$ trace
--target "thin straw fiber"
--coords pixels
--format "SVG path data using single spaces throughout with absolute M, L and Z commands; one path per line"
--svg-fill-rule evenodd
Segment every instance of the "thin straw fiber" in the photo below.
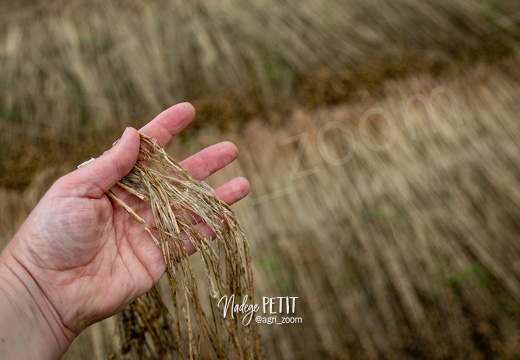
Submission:
M 119 317 L 122 344 L 121 351 L 123 357 L 154 358 L 259 358 L 260 345 L 254 320 L 245 327 L 240 316 L 224 316 L 219 311 L 218 300 L 225 296 L 235 295 L 235 301 L 240 304 L 245 296 L 253 298 L 253 280 L 248 243 L 244 232 L 228 205 L 215 196 L 209 185 L 193 178 L 150 137 L 141 134 L 140 156 L 131 172 L 118 183 L 121 188 L 150 204 L 153 215 L 153 223 L 147 222 L 112 191 L 107 194 L 123 207 L 131 216 L 140 223 L 163 253 L 173 304 L 169 310 L 161 295 L 161 288 L 157 285 L 122 311 Z M 186 249 L 186 242 L 191 242 L 197 251 L 203 271 L 199 275 Z M 203 226 L 209 228 L 216 236 L 212 241 L 200 231 Z M 206 286 L 200 286 L 200 275 L 204 278 Z

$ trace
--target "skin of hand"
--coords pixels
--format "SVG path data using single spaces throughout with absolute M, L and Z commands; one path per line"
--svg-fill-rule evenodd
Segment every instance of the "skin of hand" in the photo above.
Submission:
M 59 358 L 79 333 L 88 326 L 118 312 L 157 283 L 165 271 L 162 253 L 139 223 L 131 219 L 124 209 L 107 196 L 106 192 L 111 189 L 146 220 L 151 219 L 151 211 L 148 205 L 114 185 L 130 171 L 138 157 L 140 141 L 138 131 L 128 127 L 117 144 L 98 158 L 57 180 L 44 196 L 0 255 L 0 358 Z M 195 179 L 202 180 L 232 162 L 237 157 L 237 149 L 232 143 L 223 142 L 207 148 L 180 163 Z M 164 146 L 193 120 L 195 112 L 191 104 L 183 103 L 167 109 L 139 131 L 155 138 Z M 215 194 L 230 205 L 246 196 L 250 185 L 245 178 L 234 178 L 214 190 Z

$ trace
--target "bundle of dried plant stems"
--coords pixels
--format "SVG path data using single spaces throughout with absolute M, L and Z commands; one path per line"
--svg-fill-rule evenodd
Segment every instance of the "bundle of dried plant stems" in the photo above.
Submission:
M 121 188 L 150 204 L 154 220 L 152 224 L 148 223 L 129 206 L 112 192 L 107 193 L 136 220 L 140 223 L 163 253 L 167 276 L 173 297 L 173 315 L 168 309 L 161 296 L 160 288 L 156 286 L 125 309 L 119 315 L 122 344 L 121 357 L 156 358 L 251 358 L 260 357 L 260 344 L 257 330 L 253 320 L 248 326 L 243 326 L 240 317 L 223 316 L 216 303 L 224 296 L 235 295 L 235 303 L 240 304 L 244 296 L 253 297 L 253 283 L 249 249 L 246 237 L 228 205 L 214 195 L 209 185 L 193 178 L 157 144 L 155 139 L 141 134 L 140 156 L 131 172 L 118 183 Z M 186 248 L 186 241 L 193 244 L 203 265 L 206 288 L 202 289 L 197 288 L 196 274 Z M 216 238 L 212 241 L 200 231 L 200 223 L 210 227 Z M 201 302 L 201 296 L 207 296 L 210 306 Z M 211 307 L 211 317 L 206 314 Z

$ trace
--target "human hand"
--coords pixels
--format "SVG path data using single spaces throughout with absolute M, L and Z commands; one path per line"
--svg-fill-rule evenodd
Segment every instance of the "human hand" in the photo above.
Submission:
M 111 189 L 146 220 L 152 219 L 150 206 L 114 185 L 131 170 L 138 157 L 140 140 L 138 132 L 132 128 L 128 128 L 118 143 L 94 161 L 59 179 L 47 192 L 0 256 L 0 332 L 0 355 L 14 354 L 14 348 L 6 341 L 32 340 L 15 338 L 12 329 L 6 329 L 8 323 L 18 319 L 21 323 L 33 324 L 33 330 L 29 337 L 36 336 L 42 331 L 52 346 L 46 354 L 52 357 L 63 353 L 78 333 L 91 324 L 114 314 L 151 288 L 160 278 L 165 270 L 162 253 L 139 223 L 133 220 L 124 209 L 107 196 L 106 192 Z M 205 149 L 180 163 L 195 179 L 202 180 L 232 162 L 237 156 L 237 148 L 227 141 Z M 164 146 L 194 118 L 194 108 L 189 104 L 179 104 L 163 112 L 139 131 L 157 139 Z M 236 178 L 215 189 L 215 194 L 230 205 L 247 195 L 250 187 L 246 179 Z M 5 314 L 5 309 L 14 308 L 14 313 Z M 26 350 L 21 343 L 17 351 Z M 42 359 L 42 348 L 36 354 Z M 188 251 L 193 252 L 193 247 L 188 245 Z M 32 310 L 24 313 L 24 307 Z

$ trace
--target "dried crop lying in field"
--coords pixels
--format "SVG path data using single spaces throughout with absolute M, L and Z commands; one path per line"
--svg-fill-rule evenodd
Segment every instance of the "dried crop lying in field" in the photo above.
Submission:
M 297 2 L 269 0 L 239 1 L 136 1 L 35 0 L 27 2 L 38 5 L 8 11 L 0 15 L 0 139 L 10 156 L 27 158 L 32 161 L 9 161 L 0 156 L 0 185 L 22 188 L 42 163 L 60 163 L 60 150 L 65 149 L 69 157 L 76 153 L 78 162 L 89 153 L 78 154 L 76 142 L 94 138 L 108 141 L 118 134 L 121 127 L 132 125 L 157 113 L 172 103 L 186 100 L 194 103 L 201 118 L 223 127 L 239 125 L 249 119 L 274 110 L 287 112 L 295 105 L 311 107 L 357 101 L 359 90 L 377 93 L 387 78 L 400 78 L 419 71 L 452 76 L 478 61 L 490 62 L 511 54 L 518 43 L 517 15 L 520 10 L 519 2 L 505 0 L 427 1 L 402 0 L 397 4 L 391 0 L 301 0 Z M 44 155 L 37 150 L 40 145 L 53 150 Z
M 520 353 L 520 223 L 520 121 L 520 72 L 517 58 L 491 66 L 479 66 L 456 80 L 443 82 L 426 75 L 386 84 L 384 100 L 367 99 L 359 104 L 328 108 L 313 112 L 297 108 L 282 126 L 274 128 L 261 121 L 252 121 L 242 133 L 202 132 L 189 143 L 173 142 L 167 151 L 181 158 L 224 137 L 234 142 L 240 150 L 240 156 L 228 170 L 209 179 L 209 184 L 216 185 L 239 173 L 251 180 L 251 194 L 234 208 L 251 242 L 256 297 L 284 295 L 299 296 L 297 314 L 305 322 L 285 327 L 259 326 L 267 359 L 304 359 L 331 358 L 378 359 L 517 358 Z M 49 167 L 24 191 L 3 189 L 0 195 L 0 217 L 4 244 L 57 174 Z M 107 359 L 116 328 L 111 318 L 88 329 L 73 344 L 64 359 Z M 359 136 L 359 119 L 369 109 L 386 110 L 387 123 L 375 114 L 367 122 L 368 139 Z M 391 145 L 385 151 L 376 151 L 366 146 L 387 143 Z M 432 99 L 428 98 L 436 88 L 446 90 Z M 339 161 L 351 151 L 352 158 Z

